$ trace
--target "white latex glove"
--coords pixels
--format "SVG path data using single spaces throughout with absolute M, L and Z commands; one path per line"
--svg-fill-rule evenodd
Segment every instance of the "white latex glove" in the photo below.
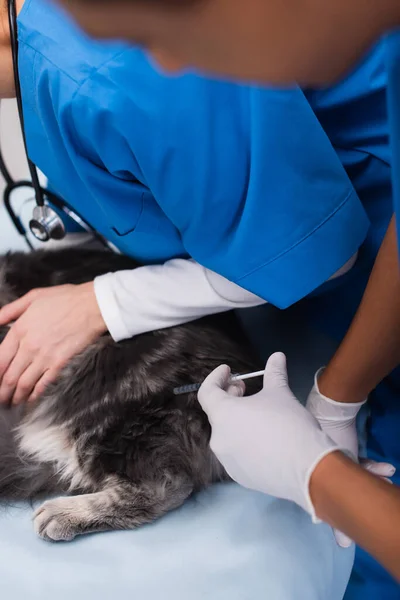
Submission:
M 320 369 L 316 374 L 314 380 L 314 385 L 308 397 L 306 405 L 307 410 L 317 419 L 322 429 L 339 445 L 347 449 L 351 454 L 354 460 L 358 461 L 358 436 L 356 426 L 356 421 L 358 413 L 367 400 L 359 403 L 345 403 L 337 402 L 321 394 L 318 385 L 318 379 L 324 369 Z
M 263 390 L 252 397 L 243 397 L 244 385 L 230 383 L 230 369 L 226 366 L 219 367 L 204 382 L 199 392 L 199 402 L 208 416 L 212 429 L 211 448 L 233 480 L 246 487 L 280 498 L 294 501 L 311 515 L 314 522 L 318 522 L 309 492 L 309 484 L 312 473 L 318 464 L 327 454 L 340 449 L 322 430 L 314 417 L 299 403 L 288 386 L 286 363 L 286 357 L 278 352 L 270 358 L 266 367 Z
M 351 454 L 353 459 L 358 462 L 358 437 L 356 423 L 357 416 L 360 410 L 367 400 L 359 403 L 343 403 L 337 402 L 321 394 L 318 385 L 318 379 L 323 370 L 322 368 L 315 374 L 314 385 L 307 400 L 306 407 L 309 412 L 317 419 L 323 431 L 329 435 L 332 440 Z M 378 476 L 385 478 L 391 477 L 394 473 L 395 469 L 391 464 L 385 463 L 379 463 L 369 460 L 362 460 L 361 464 L 365 469 Z M 341 547 L 349 547 L 352 543 L 351 539 L 341 532 L 336 529 L 334 532 L 336 540 Z

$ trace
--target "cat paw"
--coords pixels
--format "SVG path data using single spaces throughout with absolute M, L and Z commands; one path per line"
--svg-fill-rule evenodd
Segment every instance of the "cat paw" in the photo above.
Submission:
M 34 529 L 38 536 L 47 541 L 55 542 L 62 541 L 72 541 L 80 532 L 79 522 L 77 524 L 76 506 L 74 507 L 70 498 L 59 498 L 57 499 L 48 501 L 39 507 L 34 514 L 33 519 Z

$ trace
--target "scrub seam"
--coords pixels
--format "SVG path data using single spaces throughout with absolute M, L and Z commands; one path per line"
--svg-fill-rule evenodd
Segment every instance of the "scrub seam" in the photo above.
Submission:
M 74 93 L 72 100 L 74 100 L 75 96 L 85 84 L 105 66 L 110 62 L 114 60 L 126 52 L 126 49 L 120 51 L 115 54 L 111 57 L 106 60 L 97 67 L 92 69 L 91 73 L 83 80 L 79 81 L 75 79 L 68 73 L 57 65 L 39 50 L 35 48 L 30 44 L 23 39 L 19 39 L 19 43 L 31 49 L 36 55 L 40 55 L 43 59 L 53 66 L 56 70 L 60 72 L 65 76 L 71 81 L 77 85 L 77 89 Z
M 235 280 L 235 282 L 239 282 L 255 273 L 260 270 L 280 259 L 284 256 L 289 253 L 294 249 L 299 246 L 304 242 L 334 217 L 347 203 L 353 194 L 357 194 L 353 188 L 347 195 L 341 204 L 333 211 L 320 223 L 315 227 L 300 240 L 273 258 L 267 261 L 261 265 L 253 269 L 238 279 Z
M 126 52 L 126 49 L 125 49 L 118 52 L 111 57 L 110 57 L 97 67 L 82 81 L 78 83 L 77 81 L 78 88 L 74 93 L 72 99 L 73 103 L 77 94 L 80 93 L 82 87 L 97 74 L 103 68 L 109 63 L 122 55 Z
M 35 48 L 24 40 L 23 39 L 19 39 L 19 43 L 30 49 L 34 52 L 36 56 L 39 55 L 46 61 L 53 66 L 56 70 L 60 72 L 70 80 L 78 86 L 79 84 L 80 83 L 69 74 L 62 69 L 36 48 Z
M 77 131 L 75 122 L 74 113 L 75 102 L 82 89 L 84 85 L 96 75 L 97 75 L 100 70 L 110 62 L 114 60 L 125 53 L 127 49 L 125 49 L 115 54 L 100 65 L 87 77 L 80 83 L 76 82 L 77 88 L 73 94 L 71 100 L 72 122 L 74 130 L 76 135 L 76 139 L 78 139 L 80 152 L 82 156 L 86 156 L 86 155 L 80 141 L 80 137 Z

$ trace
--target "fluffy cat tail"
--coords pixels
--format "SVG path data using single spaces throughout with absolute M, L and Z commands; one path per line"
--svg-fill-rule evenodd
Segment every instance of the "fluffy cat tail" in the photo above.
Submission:
M 0 408 L 0 502 L 5 503 L 14 501 L 31 500 L 60 491 L 60 485 L 50 465 L 36 462 L 21 455 L 16 441 L 15 430 L 19 423 L 21 412 L 19 408 L 6 409 Z

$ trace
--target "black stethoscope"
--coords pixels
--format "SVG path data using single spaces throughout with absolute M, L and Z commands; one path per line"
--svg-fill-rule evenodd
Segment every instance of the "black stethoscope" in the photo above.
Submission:
M 36 205 L 33 211 L 32 218 L 29 223 L 29 228 L 32 234 L 38 241 L 45 242 L 52 240 L 62 240 L 66 234 L 65 226 L 61 216 L 46 203 L 49 202 L 59 211 L 71 219 L 108 249 L 114 250 L 113 246 L 81 217 L 75 212 L 69 208 L 65 201 L 49 190 L 41 186 L 36 165 L 29 158 L 25 134 L 22 97 L 19 74 L 18 53 L 18 34 L 16 0 L 8 0 L 8 11 L 15 89 L 19 118 L 25 151 L 29 169 L 31 181 L 15 181 L 7 168 L 0 148 L 0 171 L 6 182 L 6 187 L 4 193 L 4 204 L 11 219 L 19 234 L 23 236 L 29 248 L 33 249 L 22 221 L 12 207 L 11 198 L 13 192 L 19 188 L 33 188 Z

